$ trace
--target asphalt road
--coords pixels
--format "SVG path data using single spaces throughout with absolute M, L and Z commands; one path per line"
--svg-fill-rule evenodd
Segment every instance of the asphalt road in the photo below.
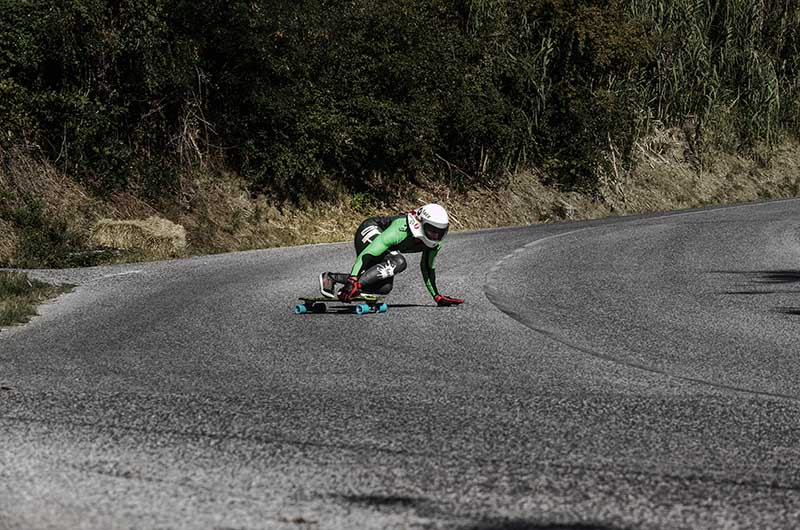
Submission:
M 46 306 L 30 325 L 0 332 L 0 529 L 305 529 L 438 528 L 464 530 L 748 528 L 798 528 L 800 516 L 800 201 L 784 201 L 666 215 L 451 234 L 437 263 L 442 292 L 468 299 L 460 308 L 432 306 L 415 265 L 397 279 L 388 314 L 360 316 L 345 314 L 293 315 L 294 297 L 316 292 L 316 276 L 322 269 L 347 270 L 353 258 L 350 243 L 296 247 L 118 267 L 38 272 L 39 277 L 78 283 L 77 290 Z

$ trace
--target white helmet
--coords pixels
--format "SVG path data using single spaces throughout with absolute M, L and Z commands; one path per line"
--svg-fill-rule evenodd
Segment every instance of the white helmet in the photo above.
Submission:
M 408 215 L 408 225 L 414 237 L 421 240 L 428 248 L 435 248 L 447 233 L 449 225 L 449 219 L 446 210 L 441 206 L 437 204 L 427 204 L 417 209 L 412 211 Z

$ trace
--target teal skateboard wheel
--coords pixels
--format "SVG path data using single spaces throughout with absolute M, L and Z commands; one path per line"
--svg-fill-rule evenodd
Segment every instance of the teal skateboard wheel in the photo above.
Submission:
M 304 314 L 308 312 L 308 309 L 305 304 L 297 304 L 294 309 L 294 313 L 297 314 Z
M 365 304 L 360 304 L 355 307 L 355 310 L 358 315 L 361 315 L 370 311 L 370 307 L 368 304 L 364 303 Z
M 379 313 L 384 313 L 388 311 L 388 304 L 384 303 L 383 303 L 379 305 L 377 311 Z

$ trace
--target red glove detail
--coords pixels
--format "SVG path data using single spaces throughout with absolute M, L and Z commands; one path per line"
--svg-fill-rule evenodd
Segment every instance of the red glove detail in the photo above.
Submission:
M 357 277 L 350 275 L 345 284 L 339 292 L 338 297 L 340 301 L 347 303 L 351 301 L 353 297 L 358 296 L 361 285 L 358 281 Z
M 464 303 L 463 299 L 454 298 L 446 296 L 439 294 L 434 297 L 435 300 L 438 306 L 445 306 L 458 305 Z

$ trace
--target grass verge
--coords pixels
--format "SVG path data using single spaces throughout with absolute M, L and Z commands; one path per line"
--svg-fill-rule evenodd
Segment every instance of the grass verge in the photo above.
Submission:
M 612 145 L 607 166 L 598 167 L 598 188 L 587 192 L 560 190 L 544 170 L 535 168 L 508 176 L 506 186 L 458 192 L 420 178 L 417 182 L 394 190 L 377 181 L 375 189 L 384 192 L 331 195 L 324 200 L 304 200 L 297 204 L 283 204 L 252 192 L 243 178 L 208 167 L 196 167 L 184 176 L 185 185 L 178 196 L 165 196 L 161 201 L 148 201 L 129 192 L 98 198 L 49 164 L 13 150 L 0 157 L 0 268 L 58 268 L 140 261 L 241 250 L 350 240 L 358 224 L 366 217 L 399 213 L 428 202 L 439 202 L 449 210 L 452 231 L 586 219 L 800 196 L 800 141 L 789 139 L 773 148 L 767 161 L 736 153 L 710 152 L 703 164 L 698 164 L 684 129 L 663 129 L 635 143 L 631 162 L 623 167 Z
M 0 271 L 0 327 L 27 322 L 36 314 L 35 306 L 58 295 L 71 290 L 71 286 L 63 285 L 52 285 L 33 279 L 28 278 L 25 274 L 20 273 Z

